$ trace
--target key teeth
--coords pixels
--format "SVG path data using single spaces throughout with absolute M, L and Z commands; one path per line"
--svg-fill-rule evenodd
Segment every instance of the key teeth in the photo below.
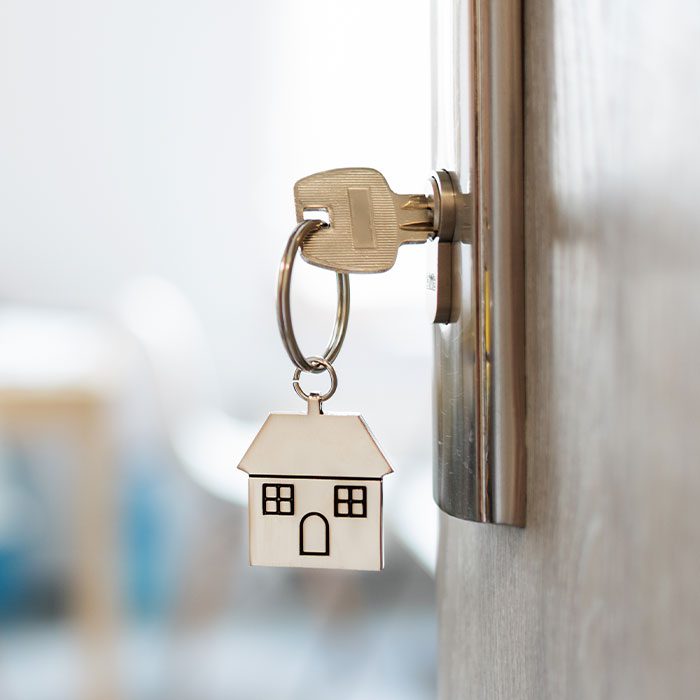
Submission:
M 405 222 L 399 225 L 400 230 L 413 231 L 433 231 L 433 224 L 432 220 L 426 221 Z
M 401 210 L 415 211 L 416 217 L 421 213 L 422 217 L 411 221 L 407 221 L 399 222 L 399 229 L 410 232 L 431 232 L 433 229 L 433 202 L 432 198 L 424 195 L 410 195 L 401 206 Z
M 401 207 L 403 209 L 420 209 L 424 210 L 433 208 L 433 203 L 432 199 L 424 195 L 411 195 Z

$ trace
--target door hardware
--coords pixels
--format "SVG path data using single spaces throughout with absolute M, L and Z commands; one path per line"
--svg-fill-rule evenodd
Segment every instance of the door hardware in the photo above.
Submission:
M 457 174 L 441 169 L 431 175 L 427 194 L 394 194 L 382 174 L 371 168 L 343 168 L 314 174 L 297 181 L 294 190 L 297 224 L 286 246 L 278 275 L 277 312 L 280 335 L 295 369 L 293 388 L 307 403 L 307 415 L 271 414 L 238 467 L 249 474 L 250 559 L 252 564 L 336 568 L 381 569 L 383 564 L 381 479 L 392 471 L 361 416 L 324 415 L 321 404 L 332 396 L 338 383 L 333 365 L 345 339 L 350 309 L 349 273 L 384 273 L 395 264 L 401 244 L 430 243 L 434 261 L 425 285 L 432 296 L 431 317 L 436 329 L 457 325 L 472 338 L 481 338 L 484 321 L 492 312 L 492 300 L 482 282 L 491 270 L 476 267 L 483 261 L 472 224 L 473 195 L 461 192 Z M 292 269 L 298 251 L 307 262 L 336 272 L 338 304 L 332 337 L 320 356 L 306 356 L 298 346 L 292 325 L 290 295 Z M 441 396 L 435 402 L 437 450 L 437 466 L 434 493 L 436 502 L 445 511 L 461 517 L 489 522 L 482 511 L 451 509 L 449 503 L 478 500 L 483 481 L 464 482 L 461 469 L 469 464 L 455 464 L 456 479 L 446 479 Z M 486 423 L 478 396 L 487 393 L 492 377 L 488 342 L 483 347 L 487 364 L 475 363 L 471 383 L 480 393 L 461 391 L 460 400 L 474 399 L 470 415 L 486 433 L 497 428 L 496 416 Z M 325 395 L 305 394 L 299 382 L 301 372 L 328 372 L 332 386 Z M 475 300 L 481 315 L 462 319 L 463 277 L 470 286 L 466 298 Z M 469 249 L 475 268 L 462 275 L 462 249 Z M 448 427 L 456 434 L 465 437 L 470 425 Z M 522 523 L 504 518 L 497 522 Z M 462 363 L 461 354 L 450 361 Z
M 426 287 L 429 298 L 429 314 L 433 323 L 449 323 L 454 321 L 458 310 L 454 303 L 452 271 L 452 242 L 469 242 L 471 230 L 471 196 L 460 192 L 456 175 L 445 170 L 435 171 L 429 179 L 428 194 L 394 194 L 381 172 L 368 168 L 343 168 L 318 173 L 302 178 L 294 187 L 296 214 L 299 222 L 324 212 L 329 221 L 305 237 L 301 244 L 302 257 L 309 263 L 344 274 L 351 273 L 379 273 L 390 269 L 395 263 L 399 247 L 404 244 L 415 244 L 433 241 Z
M 386 271 L 394 265 L 399 247 L 405 243 L 422 243 L 437 237 L 442 241 L 467 240 L 470 227 L 470 196 L 459 192 L 456 178 L 446 171 L 437 171 L 430 177 L 428 193 L 403 195 L 393 193 L 382 173 L 370 168 L 342 168 L 318 173 L 303 178 L 294 185 L 295 206 L 298 223 L 319 211 L 328 212 L 329 223 L 318 231 L 307 236 L 301 246 L 303 258 L 311 264 L 344 273 L 377 273 Z

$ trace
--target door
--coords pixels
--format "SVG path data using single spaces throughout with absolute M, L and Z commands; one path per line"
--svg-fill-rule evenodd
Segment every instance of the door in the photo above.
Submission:
M 317 512 L 309 512 L 300 520 L 299 531 L 300 555 L 329 556 L 329 524 L 327 519 L 321 514 Z
M 700 116 L 700 6 L 695 2 L 534 0 L 523 3 L 525 299 L 527 503 L 525 528 L 478 524 L 441 515 L 438 572 L 440 644 L 439 697 L 445 699 L 692 698 L 700 686 L 700 493 L 700 140 L 696 137 Z M 465 178 L 468 165 L 469 114 L 454 107 L 464 103 L 469 20 L 487 7 L 512 10 L 517 4 L 483 0 L 435 1 L 435 165 L 454 168 Z

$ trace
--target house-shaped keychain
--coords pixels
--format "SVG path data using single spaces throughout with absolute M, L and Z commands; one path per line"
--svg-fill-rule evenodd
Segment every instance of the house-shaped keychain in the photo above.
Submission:
M 272 413 L 237 467 L 249 475 L 249 529 L 250 561 L 252 565 L 378 570 L 383 568 L 382 480 L 392 469 L 360 415 L 323 414 L 318 397 L 310 395 L 307 414 Z

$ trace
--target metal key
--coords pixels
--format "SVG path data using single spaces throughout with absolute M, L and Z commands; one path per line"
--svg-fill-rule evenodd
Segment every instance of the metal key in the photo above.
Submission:
M 328 212 L 329 225 L 310 235 L 302 244 L 302 256 L 307 262 L 339 272 L 374 273 L 386 271 L 394 265 L 399 247 L 405 243 L 422 243 L 436 236 L 439 226 L 434 211 L 436 196 L 440 193 L 434 184 L 434 195 L 398 195 L 391 190 L 382 174 L 371 168 L 343 168 L 314 174 L 299 180 L 294 188 L 297 221 L 301 222 L 305 218 L 319 218 L 319 212 Z

